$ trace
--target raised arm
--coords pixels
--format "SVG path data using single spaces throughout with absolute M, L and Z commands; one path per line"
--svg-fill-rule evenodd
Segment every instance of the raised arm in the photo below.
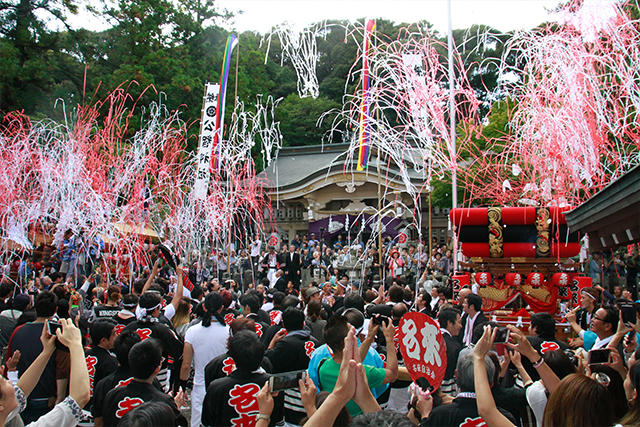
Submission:
M 89 401 L 90 397 L 90 387 L 89 376 L 85 359 L 85 355 L 83 350 L 80 330 L 72 324 L 74 323 L 69 319 L 59 319 L 63 329 L 58 329 L 56 332 L 58 339 L 62 344 L 68 347 L 70 353 L 71 365 L 69 384 L 69 394 L 76 402 L 80 407 L 84 407 Z
M 160 259 L 158 258 L 155 262 L 148 278 L 143 287 L 141 294 L 144 294 L 149 288 L 153 283 L 158 272 L 159 268 Z M 132 290 L 132 294 L 133 293 L 137 295 L 135 291 L 135 286 Z
M 583 330 L 577 322 L 576 317 L 576 313 L 578 309 L 579 308 L 574 308 L 574 309 L 567 313 L 566 318 L 574 332 L 579 336 Z
M 369 349 L 375 338 L 376 334 L 379 329 L 379 325 L 374 324 L 372 320 L 369 321 L 367 336 L 362 342 L 359 348 L 360 360 L 364 361 L 367 355 Z
M 622 341 L 624 337 L 632 328 L 626 326 L 623 320 L 622 315 L 622 311 L 619 311 L 619 320 L 616 332 L 613 337 L 608 344 L 606 348 L 613 349 L 617 349 L 618 346 Z
M 183 276 L 184 272 L 181 266 L 176 266 L 177 282 L 177 286 L 172 299 L 170 303 L 174 308 L 177 311 L 179 303 L 183 296 L 184 283 L 183 282 Z
M 384 383 L 391 383 L 397 380 L 398 374 L 398 364 L 396 348 L 394 342 L 394 338 L 395 330 L 393 324 L 389 320 L 385 326 L 383 323 L 382 329 L 384 334 L 387 352 L 387 362 L 385 370 L 386 372 Z
M 488 325 L 484 327 L 484 333 L 482 337 L 476 345 L 473 352 L 474 374 L 474 383 L 477 403 L 478 413 L 484 420 L 487 425 L 494 427 L 513 427 L 513 425 L 497 408 L 491 392 L 484 359 L 487 353 L 491 348 L 496 334 L 497 329 Z
M 528 358 L 540 376 L 546 389 L 551 393 L 555 390 L 560 381 L 558 377 L 545 362 L 543 357 L 533 348 L 531 344 L 519 329 L 512 325 L 507 325 L 516 344 L 508 343 L 509 348 L 519 351 L 523 356 Z
M 521 361 L 521 356 L 519 352 L 515 351 L 509 351 L 510 355 L 510 359 L 517 369 L 519 373 L 525 388 L 533 383 L 532 379 L 524 367 Z
M 374 304 L 380 304 L 384 302 L 384 285 L 380 285 L 379 289 L 378 290 L 378 294 L 376 298 L 371 302 Z

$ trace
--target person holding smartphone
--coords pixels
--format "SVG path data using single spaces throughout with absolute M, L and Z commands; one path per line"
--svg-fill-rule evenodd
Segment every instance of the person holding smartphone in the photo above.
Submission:
M 41 291 L 35 299 L 35 309 L 37 317 L 35 321 L 26 323 L 16 328 L 8 343 L 7 358 L 11 357 L 15 351 L 19 351 L 21 355 L 17 367 L 19 377 L 23 376 L 29 367 L 43 351 L 43 346 L 39 339 L 46 322 L 52 318 L 56 312 L 58 299 L 52 291 Z M 56 382 L 56 357 L 51 357 L 47 362 L 43 372 L 39 377 L 37 383 L 28 397 L 26 409 L 22 414 L 22 418 L 25 424 L 35 421 L 49 411 L 55 402 L 57 393 Z
M 343 316 L 333 316 L 328 321 L 325 330 L 325 340 L 333 352 L 332 357 L 324 359 L 319 363 L 318 376 L 320 390 L 332 392 L 337 382 L 341 364 L 344 357 L 353 356 L 344 354 L 345 339 L 352 328 Z M 398 374 L 398 364 L 396 351 L 387 351 L 386 368 L 376 368 L 372 366 L 364 365 L 364 369 L 370 389 L 374 389 L 397 380 Z M 395 330 L 392 322 L 386 321 L 378 328 L 382 330 L 387 347 L 393 348 L 393 338 Z M 350 400 L 346 406 L 350 415 L 355 416 L 360 414 L 364 411 L 354 400 Z
M 282 322 L 284 327 L 273 338 L 265 355 L 270 361 L 273 367 L 273 373 L 280 373 L 308 369 L 310 357 L 313 352 L 319 346 L 318 342 L 305 327 L 305 316 L 302 310 L 294 307 L 289 307 L 282 313 Z M 306 414 L 299 393 L 292 390 L 285 390 L 284 393 L 287 404 L 284 409 L 285 422 L 298 425 Z
M 27 426 L 50 426 L 67 427 L 76 426 L 83 418 L 82 408 L 86 405 L 90 397 L 89 376 L 85 358 L 80 330 L 68 319 L 60 319 L 60 327 L 56 331 L 55 336 L 48 333 L 48 320 L 45 320 L 40 337 L 41 351 L 18 380 L 13 388 L 10 381 L 0 378 L 0 425 L 25 425 L 24 419 L 27 402 L 37 386 L 42 375 L 56 350 L 56 340 L 63 346 L 67 348 L 70 356 L 69 395 L 47 412 L 32 422 Z

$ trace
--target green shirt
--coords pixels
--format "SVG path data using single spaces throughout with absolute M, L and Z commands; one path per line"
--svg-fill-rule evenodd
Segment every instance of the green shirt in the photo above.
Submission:
M 318 374 L 322 391 L 332 392 L 336 384 L 340 369 L 340 364 L 336 363 L 332 358 L 326 358 L 321 365 Z M 383 385 L 386 374 L 385 368 L 376 368 L 368 365 L 364 365 L 369 387 L 372 390 Z M 352 400 L 347 403 L 346 407 L 349 413 L 353 417 L 363 413 L 358 405 Z

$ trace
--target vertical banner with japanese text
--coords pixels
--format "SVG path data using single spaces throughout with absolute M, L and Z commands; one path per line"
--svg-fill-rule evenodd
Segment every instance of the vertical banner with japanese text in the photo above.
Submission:
M 200 200 L 206 199 L 210 177 L 210 166 L 214 137 L 216 130 L 216 120 L 217 116 L 218 100 L 220 92 L 220 85 L 208 83 L 205 86 L 205 93 L 203 103 L 203 107 L 201 128 L 197 158 L 197 170 L 193 190 L 193 198 Z

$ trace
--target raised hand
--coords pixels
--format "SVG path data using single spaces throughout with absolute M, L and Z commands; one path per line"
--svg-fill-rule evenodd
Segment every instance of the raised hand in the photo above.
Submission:
M 473 353 L 474 357 L 478 357 L 483 358 L 491 349 L 496 335 L 497 329 L 489 325 L 484 325 L 484 332 L 481 338 L 477 343 L 474 349 Z
M 299 387 L 301 395 L 301 400 L 306 412 L 308 417 L 311 417 L 316 410 L 316 394 L 317 390 L 313 382 L 307 374 L 304 378 L 299 380 Z
M 512 325 L 508 325 L 507 328 L 509 329 L 511 338 L 516 342 L 514 343 L 507 343 L 506 345 L 512 350 L 518 351 L 522 355 L 528 358 L 532 362 L 536 361 L 540 357 L 538 352 L 534 349 L 522 331 Z
M 70 347 L 75 344 L 82 346 L 81 345 L 81 334 L 79 329 L 74 326 L 73 322 L 69 319 L 60 319 L 61 329 L 56 330 L 56 334 L 59 341 L 65 346 Z
M 345 339 L 343 354 L 341 362 L 340 370 L 336 384 L 332 393 L 346 404 L 351 399 L 352 399 L 355 393 L 357 378 L 356 374 L 357 362 L 353 359 L 349 357 L 349 354 L 353 355 L 352 343 L 355 338 L 353 329 L 351 329 Z
M 48 331 L 48 324 L 49 320 L 47 320 L 43 326 L 41 335 L 40 340 L 43 346 L 43 351 L 51 353 L 55 350 L 55 344 L 56 336 L 50 335 Z
M 17 369 L 17 365 L 20 359 L 21 354 L 19 350 L 16 350 L 8 360 L 7 358 L 6 364 L 5 362 L 8 371 L 16 371 Z
M 271 416 L 274 406 L 274 402 L 269 383 L 267 380 L 261 389 L 256 396 L 257 401 L 259 409 L 259 413 L 264 415 Z

